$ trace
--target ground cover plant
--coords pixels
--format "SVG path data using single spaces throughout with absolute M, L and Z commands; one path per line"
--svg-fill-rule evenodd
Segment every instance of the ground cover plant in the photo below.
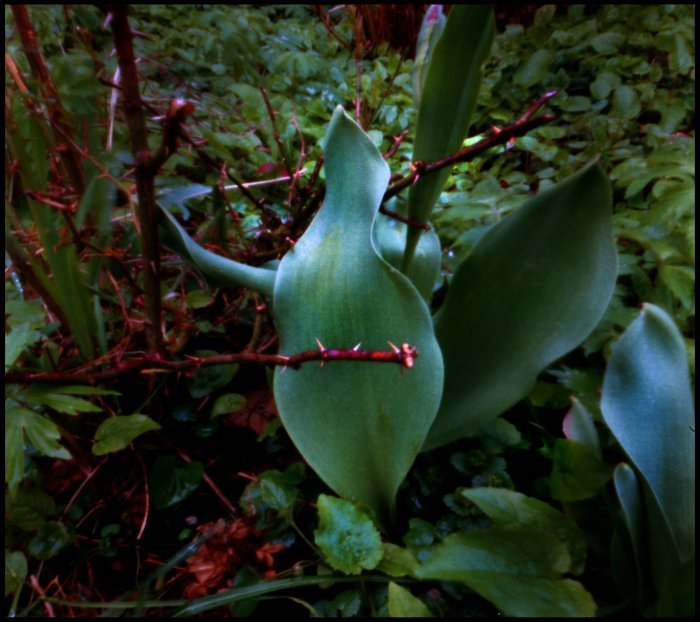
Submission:
M 488 7 L 270 6 L 17 7 L 6 8 L 6 600 L 11 615 L 197 615 L 261 615 L 284 611 L 319 616 L 645 615 L 690 616 L 694 609 L 694 416 L 691 389 L 694 305 L 694 9 L 687 6 L 535 6 L 509 21 L 509 12 Z M 401 21 L 404 40 L 389 26 Z

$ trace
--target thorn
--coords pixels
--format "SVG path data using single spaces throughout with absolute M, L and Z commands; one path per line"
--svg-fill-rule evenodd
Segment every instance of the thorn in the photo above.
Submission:
M 323 359 L 320 363 L 320 368 L 323 368 L 325 363 L 325 362 Z
M 358 351 L 361 346 L 361 342 L 359 342 L 351 349 L 354 351 Z
M 314 338 L 321 352 L 325 351 L 326 349 L 317 337 Z
M 500 134 L 502 130 L 498 127 L 494 125 L 491 125 L 492 131 L 493 129 L 494 134 Z
M 387 341 L 387 342 L 392 349 L 395 354 L 397 354 L 401 352 L 401 350 L 391 342 L 389 341 Z

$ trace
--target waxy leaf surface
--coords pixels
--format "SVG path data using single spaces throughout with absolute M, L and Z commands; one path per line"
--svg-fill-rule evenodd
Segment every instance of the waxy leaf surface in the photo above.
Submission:
M 665 310 L 650 304 L 645 304 L 642 313 L 626 330 L 613 349 L 604 380 L 601 407 L 605 421 L 641 475 L 646 504 L 651 533 L 651 548 L 657 585 L 663 583 L 663 574 L 677 564 L 693 556 L 695 533 L 695 420 L 686 352 L 681 334 Z
M 326 348 L 348 349 L 361 342 L 363 350 L 389 350 L 388 342 L 416 346 L 419 354 L 412 369 L 402 369 L 396 364 L 355 361 L 330 361 L 322 367 L 307 363 L 298 370 L 275 370 L 274 393 L 283 424 L 306 461 L 333 490 L 345 498 L 363 503 L 374 511 L 383 526 L 392 520 L 395 493 L 420 449 L 437 410 L 443 381 L 442 361 L 427 306 L 410 281 L 380 257 L 372 241 L 372 227 L 389 178 L 389 169 L 378 150 L 358 125 L 339 106 L 334 113 L 324 144 L 327 190 L 323 205 L 304 235 L 285 256 L 279 265 L 273 299 L 274 317 L 280 340 L 280 354 L 289 355 L 315 348 L 317 338 Z
M 454 5 L 447 18 L 444 30 L 434 45 L 422 86 L 413 153 L 413 161 L 431 162 L 446 156 L 458 150 L 467 134 L 478 96 L 482 75 L 481 66 L 490 50 L 495 31 L 495 24 L 492 7 L 488 5 Z M 423 223 L 428 220 L 430 214 L 450 172 L 448 167 L 422 178 L 411 188 L 409 198 L 409 218 Z M 408 268 L 414 251 L 422 232 L 420 228 L 410 228 L 404 266 Z
M 445 360 L 445 387 L 442 403 L 425 448 L 432 449 L 475 431 L 489 422 L 527 394 L 540 371 L 583 341 L 600 320 L 613 293 L 617 270 L 617 257 L 611 230 L 611 194 L 608 180 L 598 166 L 592 165 L 536 196 L 487 232 L 456 271 L 444 304 L 436 318 L 436 332 Z

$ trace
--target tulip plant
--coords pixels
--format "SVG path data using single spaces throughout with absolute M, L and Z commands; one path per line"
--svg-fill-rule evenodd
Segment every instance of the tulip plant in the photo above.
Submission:
M 295 371 L 279 365 L 273 377 L 274 395 L 283 424 L 306 461 L 338 495 L 366 506 L 385 530 L 394 522 L 396 492 L 419 452 L 438 448 L 483 427 L 527 394 L 540 371 L 578 345 L 597 325 L 613 293 L 618 261 L 611 231 L 611 191 L 603 171 L 594 163 L 537 196 L 490 229 L 455 272 L 443 305 L 431 314 L 431 296 L 439 274 L 441 251 L 438 237 L 429 224 L 430 214 L 450 171 L 449 164 L 479 151 L 472 146 L 460 152 L 478 96 L 482 65 L 495 33 L 490 7 L 455 6 L 446 20 L 437 6 L 428 11 L 421 41 L 423 74 L 413 76 L 419 107 L 407 214 L 395 217 L 383 205 L 402 182 L 389 186 L 390 168 L 363 129 L 340 106 L 335 110 L 323 141 L 326 188 L 323 204 L 300 239 L 275 266 L 250 267 L 219 256 L 197 245 L 166 210 L 161 211 L 164 239 L 205 274 L 220 283 L 250 287 L 267 296 L 279 337 L 279 354 L 296 361 L 318 358 L 326 365 L 305 364 Z M 529 116 L 496 136 L 500 143 L 531 126 Z M 372 364 L 392 360 L 396 365 Z

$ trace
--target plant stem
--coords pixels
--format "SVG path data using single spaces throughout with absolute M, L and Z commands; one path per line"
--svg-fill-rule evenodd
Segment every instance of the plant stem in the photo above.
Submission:
M 157 226 L 157 211 L 154 181 L 155 172 L 152 165 L 152 157 L 149 149 L 147 130 L 141 98 L 133 45 L 133 36 L 128 19 L 128 7 L 124 5 L 107 5 L 100 8 L 112 13 L 111 27 L 121 74 L 120 87 L 121 99 L 129 132 L 130 143 L 135 165 L 135 174 L 138 202 L 136 210 L 142 243 L 143 273 L 144 283 L 145 331 L 147 347 L 150 352 L 158 352 L 162 350 L 160 281 L 160 263 Z

